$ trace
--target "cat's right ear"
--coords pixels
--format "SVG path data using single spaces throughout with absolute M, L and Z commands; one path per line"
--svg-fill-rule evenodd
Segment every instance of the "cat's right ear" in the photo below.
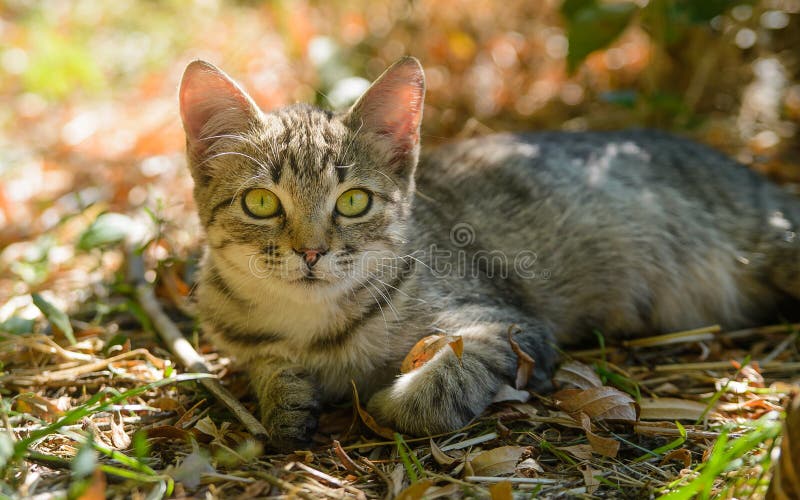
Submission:
M 359 99 L 347 113 L 345 122 L 360 133 L 372 133 L 377 140 L 386 146 L 387 152 L 391 157 L 389 163 L 396 166 L 402 171 L 404 165 L 412 173 L 417 160 L 425 90 L 425 81 L 422 67 L 418 60 L 412 57 L 404 57 L 395 63 L 382 74 Z
M 187 147 L 192 158 L 202 157 L 207 148 L 213 143 L 215 138 L 222 135 L 233 134 L 247 129 L 250 123 L 260 118 L 260 111 L 252 99 L 228 76 L 212 64 L 199 60 L 195 60 L 187 66 L 182 78 L 179 92 L 180 112 L 187 139 Z

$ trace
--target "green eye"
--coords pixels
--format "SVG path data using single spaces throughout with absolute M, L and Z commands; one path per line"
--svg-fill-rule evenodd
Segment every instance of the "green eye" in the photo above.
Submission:
M 370 195 L 366 191 L 359 189 L 351 189 L 342 194 L 336 201 L 336 209 L 339 214 L 348 217 L 356 217 L 366 212 L 370 205 Z
M 249 216 L 260 219 L 272 217 L 276 215 L 280 212 L 281 206 L 280 202 L 277 196 L 269 190 L 261 188 L 255 188 L 247 191 L 244 196 L 242 202 L 244 210 Z

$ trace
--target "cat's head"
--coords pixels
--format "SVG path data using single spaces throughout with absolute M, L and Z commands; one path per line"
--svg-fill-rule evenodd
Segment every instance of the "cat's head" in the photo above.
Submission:
M 306 105 L 295 105 L 263 113 L 241 87 L 215 66 L 201 61 L 192 62 L 184 73 L 180 89 L 180 109 L 187 140 L 188 163 L 195 182 L 195 201 L 207 234 L 210 255 L 215 265 L 242 279 L 235 285 L 312 299 L 329 300 L 347 293 L 373 275 L 396 271 L 414 188 L 414 173 L 419 153 L 419 142 L 424 94 L 424 76 L 418 60 L 405 57 L 386 70 L 348 111 L 339 114 Z

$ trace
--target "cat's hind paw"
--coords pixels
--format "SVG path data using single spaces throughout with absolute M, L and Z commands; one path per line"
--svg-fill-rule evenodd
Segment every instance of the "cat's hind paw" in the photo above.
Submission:
M 368 402 L 367 411 L 379 422 L 403 433 L 415 435 L 429 435 L 452 431 L 464 426 L 488 406 L 500 382 L 478 359 L 465 355 L 460 362 L 450 350 L 442 350 L 436 357 L 423 366 L 401 376 L 390 386 L 376 393 Z

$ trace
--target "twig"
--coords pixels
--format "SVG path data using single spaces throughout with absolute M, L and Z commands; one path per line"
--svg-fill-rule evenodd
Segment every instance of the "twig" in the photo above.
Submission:
M 266 481 L 271 485 L 289 493 L 289 497 L 297 496 L 306 500 L 314 500 L 314 497 L 307 493 L 299 489 L 299 487 L 292 484 L 264 471 L 252 471 L 252 475 Z
M 713 340 L 715 334 L 721 331 L 720 325 L 712 325 L 706 327 L 685 331 L 631 340 L 621 342 L 626 347 L 633 347 L 660 346 L 677 343 L 695 342 L 707 340 Z
M 131 255 L 131 267 L 136 268 L 132 272 L 137 283 L 136 288 L 136 298 L 152 322 L 155 329 L 173 354 L 184 367 L 191 372 L 198 373 L 212 373 L 205 361 L 185 338 L 177 327 L 164 312 L 156 297 L 152 286 L 144 280 L 144 274 L 141 270 L 141 259 L 137 256 Z M 217 378 L 203 378 L 198 381 L 215 397 L 227 407 L 244 426 L 248 432 L 258 439 L 268 440 L 268 433 L 262 424 L 228 391 L 221 384 Z
M 15 374 L 0 377 L 0 381 L 17 386 L 46 385 L 51 381 L 66 380 L 73 380 L 77 377 L 95 372 L 107 367 L 113 363 L 137 356 L 143 356 L 155 366 L 163 365 L 163 362 L 151 354 L 145 349 L 141 348 L 126 352 L 110 358 L 99 360 L 72 368 L 54 371 L 45 371 L 39 375 L 26 376 L 22 376 Z

